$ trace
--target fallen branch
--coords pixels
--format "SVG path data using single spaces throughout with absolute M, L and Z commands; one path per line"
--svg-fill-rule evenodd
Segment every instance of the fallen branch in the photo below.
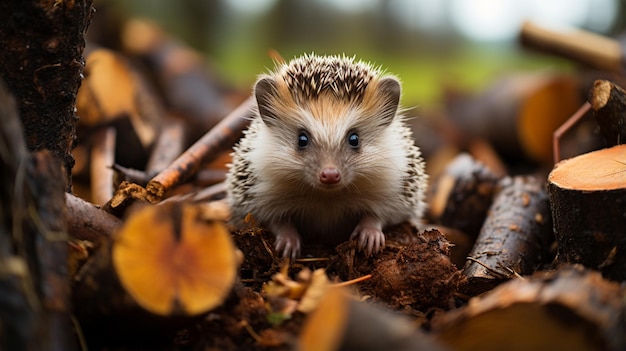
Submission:
M 171 165 L 156 176 L 147 184 L 148 198 L 150 202 L 155 203 L 161 201 L 168 190 L 190 178 L 200 169 L 202 165 L 209 162 L 219 155 L 219 151 L 232 146 L 241 137 L 241 132 L 249 123 L 253 116 L 256 102 L 252 96 L 243 103 L 220 122 L 186 151 Z
M 65 197 L 67 212 L 67 222 L 68 232 L 71 237 L 77 239 L 90 241 L 98 244 L 103 238 L 109 238 L 118 230 L 122 223 L 120 219 L 112 215 L 93 204 L 68 193 Z

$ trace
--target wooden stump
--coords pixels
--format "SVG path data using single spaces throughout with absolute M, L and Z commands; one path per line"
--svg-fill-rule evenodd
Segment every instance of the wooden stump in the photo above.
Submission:
M 596 151 L 563 161 L 557 164 L 549 176 L 549 188 L 555 234 L 558 245 L 558 262 L 579 263 L 592 268 L 600 269 L 606 277 L 621 281 L 626 280 L 626 144 Z

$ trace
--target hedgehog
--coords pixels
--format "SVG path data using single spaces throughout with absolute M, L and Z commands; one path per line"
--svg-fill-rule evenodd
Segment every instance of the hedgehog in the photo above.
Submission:
M 384 229 L 407 220 L 418 224 L 425 210 L 424 195 L 427 184 L 424 161 L 399 106 L 401 86 L 397 78 L 368 63 L 344 55 L 328 56 L 306 54 L 287 62 L 277 63 L 273 71 L 260 75 L 254 86 L 257 112 L 241 140 L 233 149 L 232 160 L 227 176 L 227 200 L 230 204 L 232 221 L 237 225 L 249 214 L 260 226 L 275 234 L 275 250 L 280 256 L 294 259 L 300 255 L 302 245 L 314 244 L 335 245 L 348 240 L 356 240 L 358 249 L 368 256 L 378 253 L 385 245 Z

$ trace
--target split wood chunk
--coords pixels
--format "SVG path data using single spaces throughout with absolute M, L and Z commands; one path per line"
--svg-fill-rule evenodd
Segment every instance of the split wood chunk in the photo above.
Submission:
M 145 309 L 159 315 L 167 315 L 178 312 L 190 315 L 203 313 L 221 304 L 230 290 L 236 278 L 237 262 L 235 251 L 230 235 L 223 224 L 216 221 L 204 222 L 200 208 L 189 205 L 172 205 L 144 208 L 129 218 L 115 238 L 112 254 L 114 267 L 126 291 Z
M 504 281 L 517 275 L 525 275 L 533 273 L 539 264 L 543 263 L 547 255 L 547 251 L 553 239 L 552 228 L 548 195 L 544 187 L 544 182 L 533 176 L 516 176 L 502 179 L 499 185 L 500 189 L 495 196 L 487 217 L 464 268 L 463 273 L 468 281 L 460 288 L 464 293 L 473 296 L 489 290 Z
M 306 320 L 298 341 L 298 349 L 303 351 L 312 350 L 408 350 L 445 350 L 430 337 L 422 333 L 408 320 L 377 305 L 357 301 L 341 288 L 331 288 L 326 292 L 317 308 Z
M 145 173 L 152 177 L 169 166 L 184 151 L 185 143 L 185 126 L 183 120 L 171 117 L 165 119 L 161 130 L 156 140 L 149 159 L 148 160 Z
M 455 350 L 521 350 L 624 350 L 626 346 L 626 292 L 617 284 L 604 280 L 598 272 L 586 270 L 580 265 L 562 267 L 559 271 L 548 273 L 538 273 L 527 279 L 515 279 L 496 288 L 480 297 L 472 298 L 466 307 L 442 316 L 433 322 L 434 332 L 440 341 Z
M 112 198 L 114 189 L 114 172 L 112 168 L 115 162 L 116 130 L 112 127 L 107 127 L 97 131 L 93 137 L 93 145 L 91 149 L 90 177 L 91 183 L 91 201 L 99 205 L 103 205 Z
M 437 222 L 449 227 L 461 230 L 474 238 L 478 235 L 492 201 L 500 177 L 496 176 L 493 172 L 467 154 L 463 153 L 457 156 L 446 168 L 443 173 L 433 185 L 429 203 L 430 215 Z
M 554 229 L 558 247 L 558 258 L 560 262 L 578 263 L 601 270 L 605 277 L 621 281 L 626 279 L 626 144 L 584 154 L 558 163 L 548 177 Z
M 604 80 L 596 80 L 590 93 L 589 100 L 594 111 L 594 116 L 600 128 L 600 130 L 608 146 L 613 146 L 626 143 L 626 91 L 612 82 Z
M 115 125 L 117 130 L 117 143 L 116 162 L 124 165 L 137 167 L 145 165 L 148 151 L 158 135 L 165 112 L 158 99 L 148 83 L 131 65 L 122 55 L 106 49 L 96 49 L 87 56 L 85 70 L 85 79 L 78 92 L 76 106 L 78 113 L 81 117 L 79 121 L 79 128 L 87 129 L 105 125 Z

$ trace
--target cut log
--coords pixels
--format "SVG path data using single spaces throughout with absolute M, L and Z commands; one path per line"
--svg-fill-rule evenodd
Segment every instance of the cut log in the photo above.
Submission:
M 579 266 L 563 267 L 559 271 L 550 273 L 538 273 L 528 279 L 515 279 L 500 286 L 482 296 L 471 299 L 466 307 L 442 316 L 440 320 L 433 321 L 434 331 L 439 340 L 454 350 L 462 351 L 467 350 L 569 350 L 573 351 L 594 350 L 624 350 L 626 346 L 626 299 L 626 291 L 617 284 L 604 280 L 598 272 L 586 270 Z
M 626 280 L 626 144 L 584 154 L 558 163 L 549 175 L 549 189 L 556 240 L 558 245 L 558 262 L 578 263 L 601 270 L 606 277 L 621 281 Z
M 220 305 L 228 295 L 235 282 L 238 263 L 237 254 L 229 233 L 221 222 L 206 220 L 201 207 L 177 203 L 169 203 L 158 206 L 144 206 L 131 214 L 113 240 L 106 240 L 83 266 L 75 277 L 74 290 L 75 312 L 86 334 L 99 339 L 107 336 L 123 338 L 131 335 L 187 321 Z
M 441 176 L 433 183 L 429 205 L 430 216 L 434 221 L 446 226 L 463 231 L 473 238 L 477 237 L 482 226 L 493 198 L 500 177 L 496 176 L 493 172 L 467 154 L 463 153 L 457 156 L 446 168 Z
M 449 103 L 450 118 L 471 138 L 487 139 L 504 159 L 523 159 L 552 165 L 552 134 L 582 103 L 584 98 L 580 93 L 580 83 L 576 77 L 564 75 L 546 75 L 542 73 L 537 75 L 512 75 L 500 79 L 478 97 Z
M 626 91 L 612 82 L 604 80 L 596 80 L 590 93 L 589 100 L 594 111 L 594 116 L 600 128 L 600 130 L 608 146 L 613 146 L 626 143 Z
M 302 350 L 392 350 L 445 350 L 427 335 L 418 330 L 409 320 L 394 314 L 390 311 L 376 305 L 357 301 L 346 292 L 339 288 L 332 288 L 325 295 L 317 308 L 307 319 L 300 335 L 297 349 Z
M 467 280 L 461 289 L 464 293 L 473 296 L 491 289 L 495 286 L 512 277 L 519 275 L 527 275 L 533 273 L 538 266 L 546 260 L 548 248 L 553 239 L 552 228 L 548 195 L 544 187 L 544 182 L 535 177 L 527 176 L 506 177 L 499 183 L 500 189 L 494 198 L 492 206 L 464 268 L 463 273 Z

